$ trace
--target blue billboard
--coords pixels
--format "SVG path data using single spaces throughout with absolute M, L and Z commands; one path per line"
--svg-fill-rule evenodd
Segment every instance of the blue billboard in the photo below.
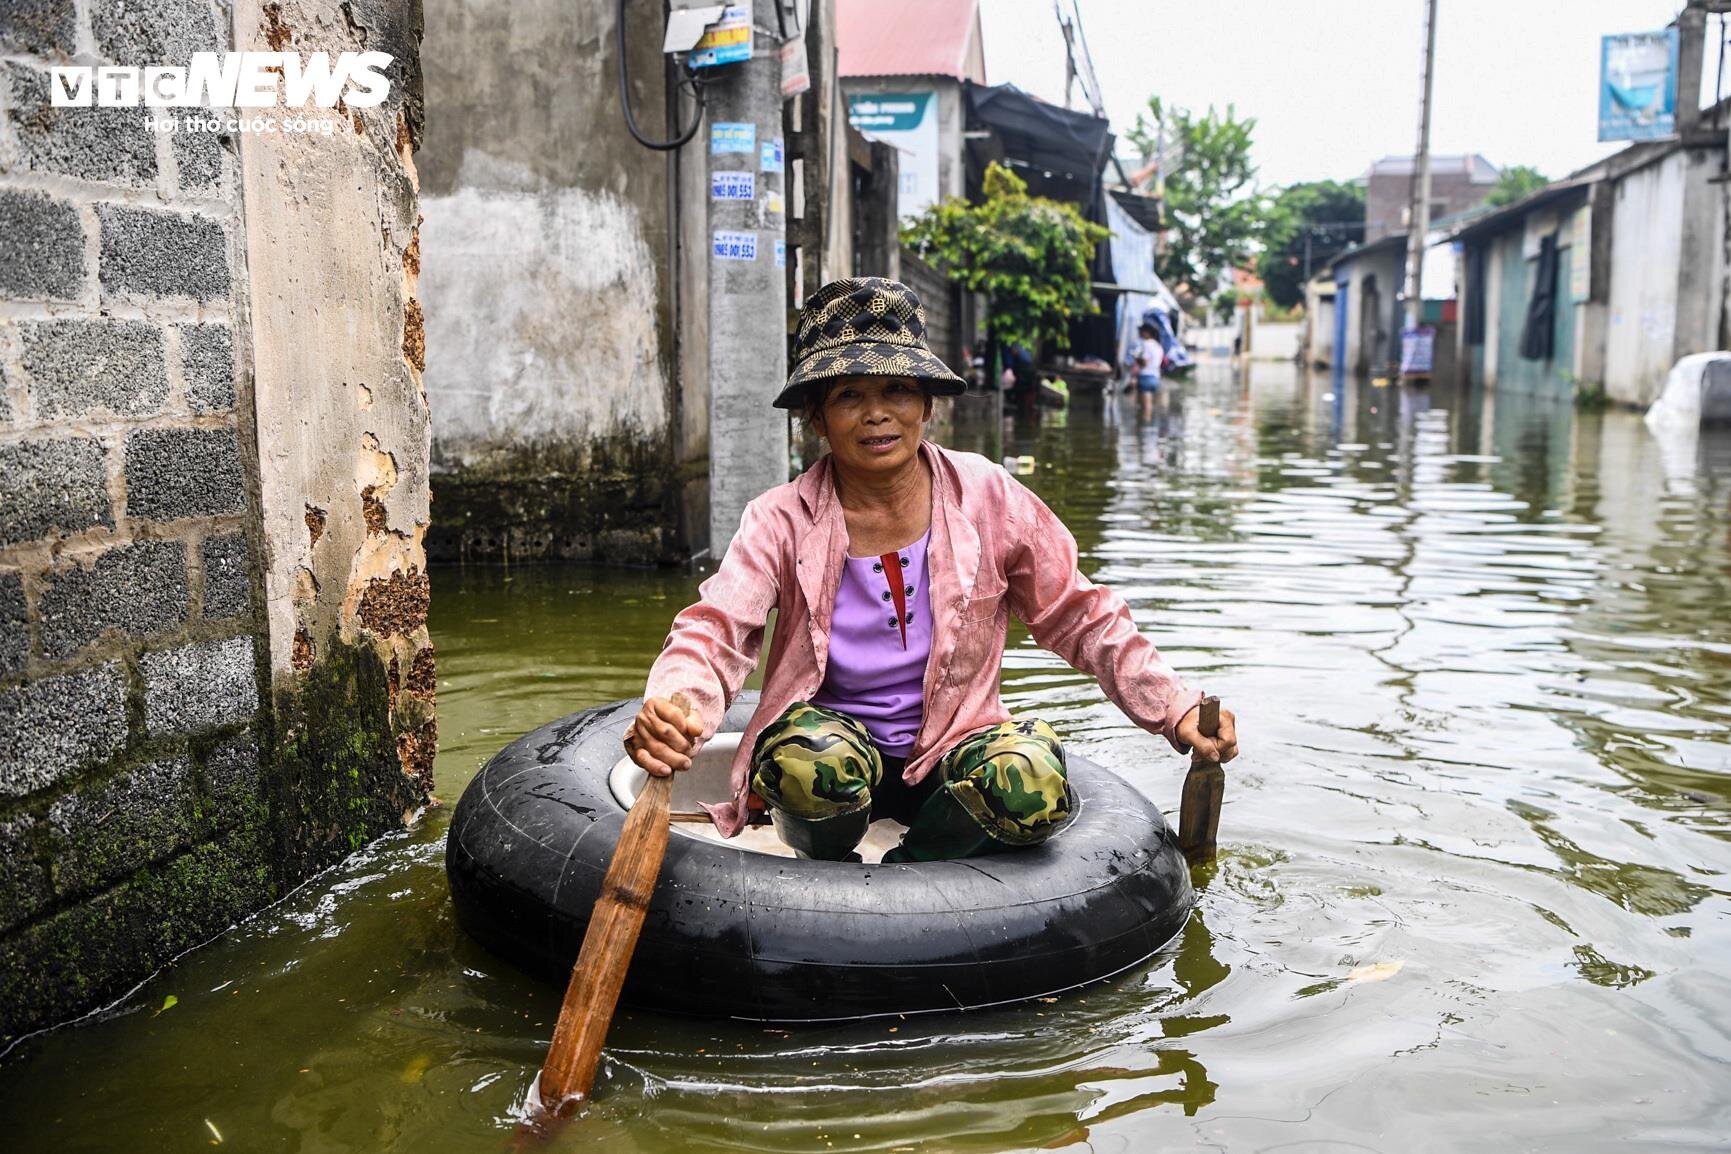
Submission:
M 1603 141 L 1634 141 L 1658 139 L 1676 135 L 1676 102 L 1679 44 L 1676 27 L 1660 31 L 1605 36 L 1602 41 L 1598 140 Z

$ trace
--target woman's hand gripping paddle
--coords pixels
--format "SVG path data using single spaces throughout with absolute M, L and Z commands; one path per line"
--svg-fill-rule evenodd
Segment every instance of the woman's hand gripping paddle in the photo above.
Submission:
M 600 1054 L 660 871 L 668 840 L 672 775 L 650 775 L 626 818 L 571 975 L 538 1086 L 542 1112 L 564 1117 L 589 1095 L 598 1065 Z M 674 694 L 671 700 L 689 715 L 692 707 L 683 694 Z
M 1178 844 L 1192 864 L 1202 864 L 1213 860 L 1216 852 L 1216 838 L 1223 793 L 1224 773 L 1219 762 L 1205 759 L 1199 752 L 1193 754 L 1193 761 L 1183 786 L 1178 835 Z M 1219 698 L 1210 696 L 1203 699 L 1198 713 L 1198 726 L 1203 736 L 1214 739 L 1219 733 Z

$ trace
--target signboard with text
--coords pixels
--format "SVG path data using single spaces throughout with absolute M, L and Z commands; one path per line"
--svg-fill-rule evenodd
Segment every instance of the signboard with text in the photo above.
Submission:
M 1662 139 L 1676 134 L 1676 102 L 1679 44 L 1676 28 L 1658 31 L 1605 36 L 1602 41 L 1598 140 L 1603 141 L 1630 141 Z
M 939 139 L 935 93 L 929 91 L 910 93 L 855 93 L 848 97 L 850 123 L 869 138 L 885 142 L 897 148 L 900 179 L 898 191 L 898 212 L 904 218 L 916 215 L 940 199 L 939 176 Z

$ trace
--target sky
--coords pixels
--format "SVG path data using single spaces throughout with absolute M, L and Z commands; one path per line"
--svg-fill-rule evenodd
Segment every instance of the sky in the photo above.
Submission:
M 1113 129 L 1122 137 L 1150 94 L 1194 110 L 1230 104 L 1256 121 L 1254 157 L 1263 187 L 1303 180 L 1356 178 L 1379 156 L 1412 154 L 1417 140 L 1424 2 L 1413 0 L 1077 0 Z M 1481 153 L 1496 165 L 1531 164 L 1553 179 L 1622 147 L 1596 141 L 1600 36 L 1611 33 L 1660 29 L 1673 20 L 1682 0 L 1439 0 L 1432 134 L 1433 154 Z M 993 84 L 1007 82 L 1059 104 L 1063 98 L 1065 54 L 1051 0 L 980 0 L 987 78 Z M 1717 18 L 1709 17 L 1703 99 L 1710 102 L 1719 58 Z

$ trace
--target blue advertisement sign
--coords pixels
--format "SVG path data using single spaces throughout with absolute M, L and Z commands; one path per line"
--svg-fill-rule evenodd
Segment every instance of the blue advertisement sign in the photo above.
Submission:
M 765 173 L 782 173 L 784 169 L 784 149 L 782 140 L 765 140 L 761 145 L 760 158 L 760 170 Z
M 757 150 L 756 133 L 756 124 L 748 122 L 716 122 L 711 124 L 710 141 L 711 154 L 734 153 L 753 153 Z
M 751 201 L 755 199 L 755 175 L 749 171 L 720 171 L 711 173 L 711 199 L 725 201 Z
M 786 244 L 785 239 L 777 238 L 774 242 L 774 263 L 776 268 L 785 268 L 786 262 Z
M 757 236 L 755 232 L 718 230 L 713 233 L 713 255 L 716 259 L 727 260 L 754 261 L 757 259 Z
M 750 5 L 729 5 L 724 8 L 721 18 L 704 32 L 686 59 L 692 69 L 715 67 L 747 61 L 753 57 L 753 37 Z
M 1660 139 L 1676 135 L 1676 102 L 1679 44 L 1676 27 L 1660 31 L 1604 36 L 1602 44 L 1598 140 L 1603 141 L 1634 141 Z

